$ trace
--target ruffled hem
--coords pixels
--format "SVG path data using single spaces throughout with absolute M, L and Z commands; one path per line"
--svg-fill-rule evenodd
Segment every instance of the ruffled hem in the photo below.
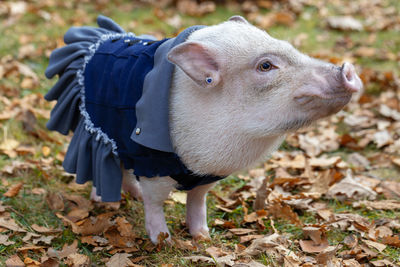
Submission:
M 47 128 L 51 130 L 55 130 L 65 135 L 70 131 L 74 131 L 74 135 L 69 146 L 63 165 L 67 172 L 76 173 L 76 182 L 81 184 L 91 180 L 96 188 L 97 194 L 105 201 L 119 201 L 121 197 L 122 174 L 115 141 L 111 139 L 99 128 L 94 127 L 87 112 L 85 107 L 84 78 L 83 74 L 86 66 L 98 47 L 107 40 L 116 38 L 133 37 L 134 33 L 125 33 L 122 28 L 109 18 L 100 15 L 97 20 L 98 24 L 101 28 L 87 27 L 74 27 L 68 30 L 64 37 L 67 46 L 57 49 L 51 54 L 48 68 L 46 70 L 46 77 L 51 78 L 55 75 L 59 74 L 59 80 L 51 90 L 46 94 L 45 99 L 49 101 L 58 100 L 51 113 Z

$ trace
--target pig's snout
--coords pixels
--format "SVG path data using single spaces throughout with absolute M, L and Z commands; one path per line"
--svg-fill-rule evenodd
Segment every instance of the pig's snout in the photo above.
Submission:
M 354 66 L 350 63 L 345 62 L 342 66 L 341 69 L 341 75 L 344 89 L 351 93 L 355 93 L 360 91 L 362 88 L 362 83 L 360 79 L 356 73 L 355 70 Z

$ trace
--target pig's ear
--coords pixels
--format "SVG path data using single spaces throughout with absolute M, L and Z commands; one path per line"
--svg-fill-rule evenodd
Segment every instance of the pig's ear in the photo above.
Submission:
M 230 17 L 228 21 L 235 21 L 241 23 L 250 24 L 244 17 L 237 15 Z
M 194 42 L 185 42 L 179 45 L 178 45 L 172 49 L 168 54 L 168 60 L 175 64 L 180 68 L 194 81 L 201 86 L 206 87 L 214 87 L 220 83 L 220 76 L 219 67 L 214 54 L 211 50 L 204 45 L 200 43 Z

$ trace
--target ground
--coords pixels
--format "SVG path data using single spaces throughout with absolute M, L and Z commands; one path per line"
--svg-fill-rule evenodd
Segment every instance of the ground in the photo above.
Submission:
M 3 130 L 0 134 L 0 265 L 15 266 L 87 266 L 230 266 L 241 263 L 245 266 L 295 266 L 329 265 L 334 266 L 397 266 L 400 262 L 400 46 L 400 2 L 393 0 L 322 1 L 312 0 L 290 1 L 232 1 L 200 2 L 182 0 L 172 1 L 69 1 L 48 0 L 44 1 L 0 1 L 0 122 Z M 144 230 L 143 204 L 124 194 L 121 202 L 107 205 L 94 204 L 89 201 L 90 185 L 76 185 L 72 176 L 64 172 L 61 166 L 71 135 L 67 136 L 47 131 L 45 125 L 54 104 L 44 101 L 43 96 L 57 80 L 46 80 L 44 73 L 51 50 L 63 46 L 62 36 L 70 26 L 94 25 L 97 14 L 110 16 L 125 29 L 139 34 L 150 33 L 160 38 L 173 36 L 186 27 L 197 24 L 210 25 L 224 21 L 234 14 L 240 14 L 276 38 L 288 40 L 304 53 L 337 64 L 347 60 L 354 64 L 364 83 L 364 92 L 353 99 L 347 107 L 336 115 L 288 137 L 282 146 L 269 160 L 250 170 L 235 174 L 220 182 L 208 196 L 208 219 L 212 241 L 193 241 L 184 226 L 185 194 L 177 191 L 165 203 L 167 223 L 175 240 L 175 245 L 155 246 L 150 243 Z

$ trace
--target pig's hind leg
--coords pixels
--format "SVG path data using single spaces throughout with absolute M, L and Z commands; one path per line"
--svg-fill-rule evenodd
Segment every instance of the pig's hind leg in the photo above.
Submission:
M 128 193 L 132 196 L 137 200 L 143 201 L 141 188 L 139 182 L 136 178 L 137 177 L 133 174 L 133 170 L 130 170 L 122 169 L 123 177 L 122 184 L 122 188 L 124 192 Z
M 209 233 L 209 229 L 207 225 L 207 215 L 206 198 L 207 192 L 216 184 L 214 183 L 198 186 L 188 192 L 187 197 L 187 202 L 186 206 L 187 210 L 186 217 L 186 223 L 189 229 L 190 234 L 192 235 L 194 239 L 210 239 Z
M 95 202 L 101 202 L 101 196 L 97 195 L 97 192 L 96 187 L 92 186 L 91 194 L 90 195 L 90 199 Z
M 163 208 L 164 200 L 168 197 L 170 192 L 174 187 L 176 183 L 172 178 L 168 177 L 154 177 L 152 178 L 140 177 L 140 186 L 141 186 L 145 215 L 145 224 L 146 230 L 151 240 L 154 244 L 158 244 L 158 237 L 160 233 L 167 233 L 168 235 L 167 242 L 170 242 L 171 238 L 170 233 L 167 227 L 164 214 Z

